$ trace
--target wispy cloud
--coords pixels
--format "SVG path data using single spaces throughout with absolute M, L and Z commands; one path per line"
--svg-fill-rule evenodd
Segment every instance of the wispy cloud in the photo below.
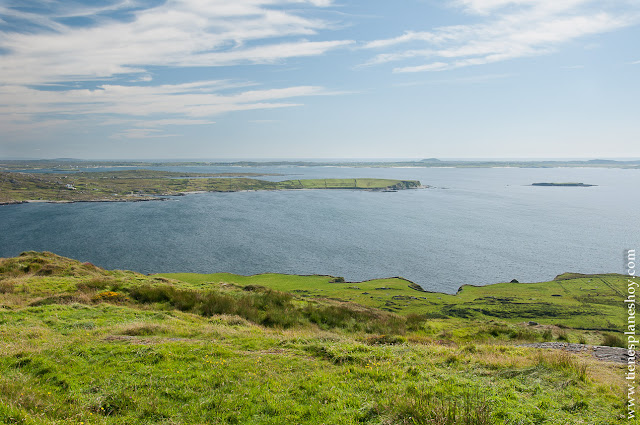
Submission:
M 163 131 L 158 129 L 146 129 L 130 129 L 115 133 L 110 137 L 117 139 L 141 139 L 165 137 L 172 137 L 179 136 L 179 134 L 175 134 L 163 133 Z
M 403 73 L 446 70 L 476 65 L 488 64 L 518 58 L 546 54 L 556 51 L 561 45 L 586 36 L 604 33 L 635 24 L 640 21 L 640 6 L 629 3 L 624 7 L 608 10 L 605 3 L 591 0 L 455 0 L 450 5 L 460 8 L 481 21 L 471 24 L 440 27 L 429 31 L 410 31 L 393 38 L 371 41 L 364 46 L 369 49 L 394 49 L 375 56 L 364 65 L 411 61 L 415 64 L 394 67 L 394 72 Z
M 160 6 L 132 12 L 133 20 L 129 22 L 96 17 L 96 24 L 84 27 L 74 27 L 61 24 L 50 18 L 5 7 L 0 9 L 0 16 L 23 19 L 46 27 L 50 31 L 28 32 L 0 32 L 0 48 L 9 51 L 2 58 L 0 82 L 19 84 L 40 84 L 53 81 L 77 80 L 103 78 L 121 74 L 146 73 L 148 66 L 220 66 L 241 63 L 268 63 L 295 56 L 319 55 L 352 42 L 348 40 L 314 42 L 304 41 L 291 41 L 268 44 L 266 40 L 287 37 L 308 37 L 330 26 L 326 22 L 301 16 L 284 10 L 267 7 L 290 3 L 286 0 L 238 0 L 231 2 L 224 0 L 170 0 Z M 316 5 L 328 5 L 326 1 L 310 2 Z M 251 47 L 247 43 L 260 43 Z
M 315 8 L 331 6 L 332 0 L 170 0 L 152 7 L 146 1 L 124 0 L 108 2 L 99 7 L 83 6 L 76 2 L 47 2 L 36 12 L 23 7 L 0 6 L 0 114 L 5 122 L 12 121 L 15 128 L 22 128 L 30 121 L 69 119 L 76 122 L 83 117 L 100 115 L 114 123 L 119 116 L 149 117 L 151 124 L 122 133 L 121 137 L 155 137 L 159 125 L 195 125 L 194 118 L 205 118 L 232 111 L 297 106 L 300 102 L 290 102 L 291 98 L 330 93 L 318 86 L 299 86 L 246 90 L 253 82 L 207 81 L 168 85 L 155 83 L 154 68 L 219 67 L 243 64 L 268 64 L 296 57 L 316 56 L 353 43 L 349 40 L 310 40 L 331 27 L 330 23 L 311 17 Z M 93 89 L 69 88 L 71 82 L 92 82 L 96 83 Z M 87 18 L 89 23 L 71 25 L 65 18 Z
M 306 96 L 323 95 L 330 94 L 321 87 L 309 86 L 299 86 L 276 89 L 250 90 L 228 94 L 215 91 L 221 87 L 217 81 L 173 85 L 146 86 L 103 85 L 93 90 L 84 89 L 68 90 L 40 90 L 23 86 L 0 86 L 0 97 L 4 101 L 0 108 L 0 115 L 15 120 L 25 121 L 43 116 L 77 120 L 87 116 L 108 115 L 127 117 L 155 117 L 178 116 L 178 118 L 153 119 L 147 122 L 146 126 L 186 125 L 212 123 L 202 118 L 218 115 L 225 112 L 279 108 L 300 105 L 289 99 Z
M 393 85 L 397 87 L 408 87 L 431 84 L 479 84 L 502 79 L 513 77 L 515 74 L 507 73 L 503 73 L 501 74 L 488 74 L 454 78 L 442 79 L 430 79 L 426 81 L 419 81 L 399 83 Z

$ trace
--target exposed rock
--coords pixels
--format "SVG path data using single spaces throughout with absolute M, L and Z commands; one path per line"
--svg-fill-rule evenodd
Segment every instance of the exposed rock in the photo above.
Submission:
M 628 360 L 627 350 L 625 348 L 602 346 L 596 346 L 583 344 L 560 342 L 544 342 L 542 343 L 532 343 L 519 345 L 519 346 L 549 349 L 559 349 L 570 352 L 579 353 L 589 353 L 598 360 L 618 363 L 627 364 Z

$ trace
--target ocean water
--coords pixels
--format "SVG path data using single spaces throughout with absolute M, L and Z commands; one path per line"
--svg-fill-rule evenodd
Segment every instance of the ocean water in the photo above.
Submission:
M 272 272 L 295 274 L 330 274 L 354 281 L 393 276 L 402 276 L 431 291 L 454 292 L 463 284 L 481 285 L 516 279 L 522 282 L 548 280 L 563 272 L 623 272 L 623 249 L 640 249 L 640 200 L 637 196 L 640 170 L 577 168 L 533 169 L 507 168 L 480 169 L 432 168 L 258 167 L 164 167 L 174 171 L 215 172 L 260 172 L 285 174 L 264 179 L 367 177 L 415 179 L 432 188 L 389 193 L 340 190 L 320 190 L 192 194 L 164 201 L 125 203 L 28 204 L 0 206 L 0 257 L 14 256 L 25 250 L 46 250 L 108 268 L 129 269 L 144 273 L 169 272 L 228 272 L 246 274 Z M 531 187 L 530 183 L 571 181 L 599 185 L 594 187 Z

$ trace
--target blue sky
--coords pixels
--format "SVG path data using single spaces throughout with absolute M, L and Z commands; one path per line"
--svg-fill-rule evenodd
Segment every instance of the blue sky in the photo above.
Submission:
M 448 0 L 357 1 L 321 0 L 65 0 L 0 0 L 0 157 L 116 159 L 155 158 L 545 158 L 640 157 L 640 2 L 620 0 Z

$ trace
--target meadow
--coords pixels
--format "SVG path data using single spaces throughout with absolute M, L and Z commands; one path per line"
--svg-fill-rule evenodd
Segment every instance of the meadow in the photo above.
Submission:
M 0 424 L 286 424 L 625 424 L 624 365 L 599 361 L 589 355 L 523 347 L 524 342 L 564 341 L 614 345 L 622 341 L 614 334 L 624 317 L 623 307 L 617 302 L 625 277 L 617 275 L 562 275 L 550 283 L 506 283 L 479 287 L 465 286 L 455 295 L 429 293 L 402 279 L 384 279 L 366 282 L 345 282 L 340 277 L 268 275 L 257 276 L 173 274 L 148 276 L 126 271 L 111 271 L 49 253 L 27 252 L 0 262 Z

